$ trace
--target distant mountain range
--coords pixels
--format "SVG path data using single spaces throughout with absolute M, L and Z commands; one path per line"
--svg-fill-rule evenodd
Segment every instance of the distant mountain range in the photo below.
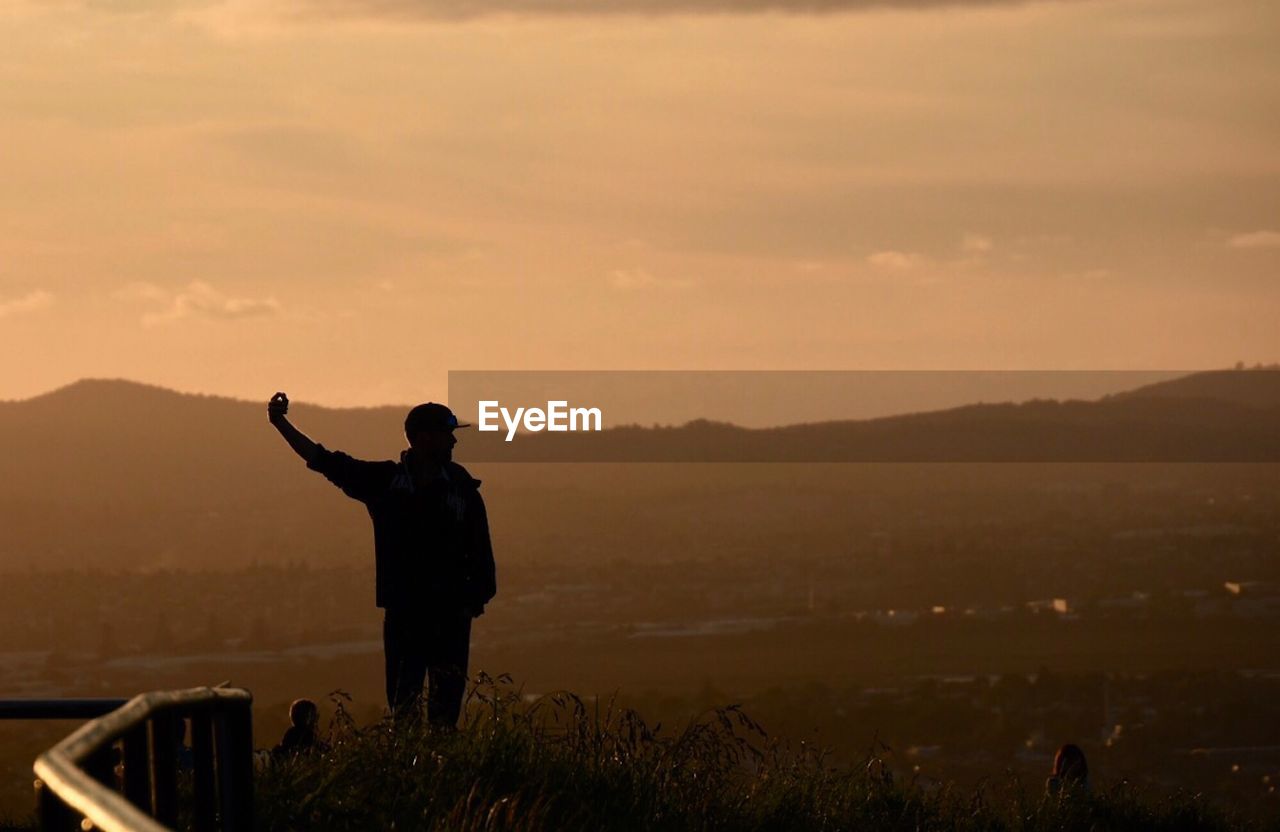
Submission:
M 657 461 L 676 462 L 1255 462 L 1280 460 L 1280 368 L 1195 373 L 1093 401 L 1032 400 L 1019 403 L 976 404 L 936 411 L 860 420 L 846 420 L 755 429 L 702 420 L 671 428 L 619 427 L 596 433 L 528 434 L 507 442 L 503 433 L 475 434 L 461 449 L 467 459 L 488 461 L 637 462 Z
M 836 421 L 756 429 L 700 420 L 676 427 L 615 427 L 596 434 L 523 434 L 508 444 L 501 433 L 470 432 L 458 448 L 461 461 L 1101 461 L 1280 461 L 1280 369 L 1205 371 L 1091 401 L 1034 400 L 1020 403 L 984 404 L 865 420 Z M 102 496 L 106 489 L 162 499 L 187 485 L 212 493 L 248 496 L 274 491 L 281 461 L 290 461 L 287 447 L 267 422 L 264 403 L 179 392 L 126 380 L 85 379 L 28 400 L 0 402 L 0 498 L 54 493 L 62 499 Z M 395 458 L 404 444 L 402 425 L 407 406 L 335 409 L 294 402 L 289 413 L 295 424 L 327 446 L 368 458 Z
M 88 379 L 30 399 L 0 403 L 0 570 L 22 564 L 60 562 L 114 566 L 240 563 L 274 551 L 337 560 L 368 548 L 367 520 L 362 509 L 304 466 L 266 421 L 266 403 L 181 393 L 132 381 Z M 598 434 L 536 434 L 504 444 L 501 435 L 471 432 L 459 447 L 461 461 L 587 461 L 1099 461 L 1280 462 L 1280 371 L 1267 369 L 1199 373 L 1093 401 L 984 404 L 885 418 L 751 429 L 703 421 L 676 427 L 610 429 Z M 316 440 L 363 458 L 395 458 L 403 446 L 404 406 L 336 410 L 294 402 L 290 418 Z M 556 468 L 515 466 L 484 487 L 489 494 L 539 495 L 510 500 L 508 517 L 527 512 L 522 528 L 539 529 L 550 503 L 537 502 L 557 488 L 576 488 L 583 475 Z

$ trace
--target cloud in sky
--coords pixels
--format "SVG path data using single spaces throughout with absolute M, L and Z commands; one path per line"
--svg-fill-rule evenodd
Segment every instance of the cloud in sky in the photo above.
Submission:
M 991 238 L 980 234 L 969 233 L 964 236 L 961 246 L 963 252 L 970 254 L 984 254 L 990 252 L 994 247 L 994 243 Z
M 147 313 L 141 319 L 145 327 L 170 324 L 189 318 L 202 318 L 214 320 L 232 320 L 250 317 L 275 315 L 280 311 L 280 304 L 274 297 L 256 298 L 230 297 L 204 281 L 194 279 L 183 291 L 169 292 L 153 284 L 142 282 L 132 283 L 115 294 L 120 298 L 163 304 L 164 308 L 159 311 Z
M 1280 248 L 1280 231 L 1266 230 L 1235 234 L 1228 239 L 1228 247 L 1240 249 Z
M 922 254 L 892 250 L 886 250 L 873 253 L 866 258 L 868 263 L 878 268 L 901 271 L 909 270 L 924 263 L 926 258 Z
M 685 289 L 692 285 L 691 281 L 683 279 L 657 277 L 641 267 L 633 269 L 615 269 L 609 272 L 607 276 L 610 284 L 616 289 L 622 291 L 634 291 L 663 288 Z
M 0 298 L 0 319 L 13 315 L 27 313 L 50 307 L 54 302 L 54 294 L 44 290 L 34 290 L 24 295 L 13 298 Z

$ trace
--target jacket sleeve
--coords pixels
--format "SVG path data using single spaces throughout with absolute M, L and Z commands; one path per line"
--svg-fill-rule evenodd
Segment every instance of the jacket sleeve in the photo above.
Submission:
M 477 490 L 471 508 L 469 566 L 468 573 L 468 586 L 470 598 L 478 614 L 483 608 L 496 594 L 496 570 L 488 526 L 487 514 L 483 499 Z
M 389 485 L 394 465 L 388 466 L 387 462 L 375 462 L 356 459 L 341 451 L 331 451 L 318 444 L 316 454 L 307 464 L 308 468 L 319 472 L 351 498 L 365 502 L 385 492 Z

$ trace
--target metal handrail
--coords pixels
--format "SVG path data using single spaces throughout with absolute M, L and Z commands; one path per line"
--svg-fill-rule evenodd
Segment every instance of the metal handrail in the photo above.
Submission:
M 177 751 L 181 736 L 179 721 L 191 717 L 195 804 L 194 822 L 197 830 L 211 830 L 220 825 L 224 832 L 237 832 L 251 827 L 252 761 L 251 693 L 239 689 L 202 687 L 187 690 L 151 692 L 136 696 L 120 708 L 91 721 L 37 758 L 34 768 L 42 829 L 96 828 L 110 832 L 165 832 L 177 822 Z M 114 763 L 110 755 L 116 742 L 122 743 L 123 794 L 115 790 Z M 92 825 L 77 824 L 76 814 Z

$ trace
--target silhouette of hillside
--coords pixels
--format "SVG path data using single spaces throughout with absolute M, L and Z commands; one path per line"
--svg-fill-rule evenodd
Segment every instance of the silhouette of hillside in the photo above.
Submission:
M 0 403 L 0 522 L 7 531 L 0 541 L 0 569 L 31 565 L 130 568 L 142 566 L 243 565 L 260 556 L 262 549 L 279 551 L 279 560 L 320 553 L 303 540 L 307 528 L 321 523 L 336 510 L 329 485 L 302 465 L 267 422 L 264 403 L 182 393 L 127 380 L 87 379 L 28 400 Z M 291 411 L 301 425 L 330 446 L 374 457 L 394 455 L 400 447 L 404 408 L 332 410 L 299 402 Z
M 265 402 L 186 394 L 131 381 L 90 378 L 28 400 L 0 402 L 0 567 L 203 568 L 304 560 L 313 564 L 363 562 L 370 550 L 368 519 L 361 505 L 345 498 L 302 464 L 265 420 Z M 835 422 L 753 430 L 707 422 L 660 428 L 623 427 L 595 434 L 525 436 L 507 445 L 498 434 L 468 433 L 458 450 L 461 461 L 505 458 L 487 455 L 499 442 L 518 459 L 839 461 L 843 459 L 892 461 L 1115 460 L 1280 460 L 1276 402 L 1279 371 L 1200 374 L 1095 402 L 988 404 L 864 421 Z M 772 494 L 780 470 L 719 472 L 686 468 L 677 477 L 658 466 L 509 466 L 479 461 L 473 466 L 501 523 L 495 534 L 518 537 L 523 551 L 539 546 L 564 552 L 563 530 L 571 527 L 592 540 L 592 551 L 608 551 L 634 522 L 637 499 L 680 522 L 692 510 L 700 530 L 689 535 L 732 534 L 741 523 L 729 495 Z M 298 402 L 290 407 L 293 421 L 316 440 L 364 458 L 395 458 L 402 447 L 404 406 L 336 410 Z M 830 500 L 856 486 L 843 480 L 828 487 Z
M 1280 370 L 1254 370 L 1200 373 L 1094 401 L 1035 400 L 1019 403 L 977 404 L 937 411 L 878 418 L 751 429 L 699 419 L 679 427 L 620 427 L 594 434 L 542 433 L 507 442 L 501 433 L 479 434 L 458 452 L 465 459 L 493 461 L 874 462 L 1249 462 L 1280 460 L 1280 433 L 1275 428 L 1280 411 Z
M 1280 408 L 1280 366 L 1271 365 L 1257 368 L 1200 372 L 1183 377 L 1140 387 L 1132 391 L 1118 394 L 1106 398 L 1113 399 L 1149 398 L 1198 399 L 1225 402 L 1252 407 L 1265 408 Z
M 85 379 L 29 400 L 0 403 L 0 444 L 8 470 L 0 485 L 0 496 L 52 496 L 68 500 L 87 499 L 95 501 L 127 495 L 164 502 L 185 497 L 225 497 L 238 494 L 243 500 L 271 493 L 280 487 L 277 475 L 286 448 L 266 420 L 264 403 L 184 393 L 127 380 Z M 298 402 L 290 414 L 325 442 L 367 454 L 390 453 L 398 448 L 405 408 L 393 407 L 336 410 Z

